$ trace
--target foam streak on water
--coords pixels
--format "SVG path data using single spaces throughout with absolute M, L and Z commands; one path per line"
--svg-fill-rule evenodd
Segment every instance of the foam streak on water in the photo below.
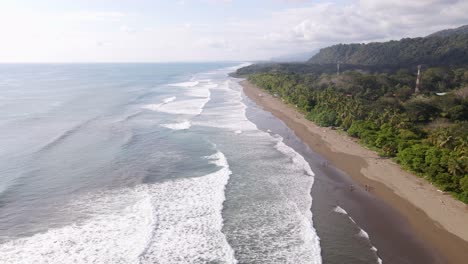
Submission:
M 169 98 L 164 99 L 162 103 L 145 105 L 141 108 L 154 111 L 164 113 L 179 115 L 190 115 L 195 116 L 201 114 L 205 106 L 210 100 L 210 89 L 217 86 L 216 84 L 210 83 L 198 86 L 201 83 L 197 81 L 195 82 L 177 84 L 172 85 L 176 87 L 181 87 L 181 92 L 184 94 L 185 98 L 176 100 L 178 98 L 174 96 Z
M 185 130 L 190 128 L 191 126 L 191 125 L 190 121 L 187 120 L 179 123 L 166 124 L 162 124 L 161 126 L 174 130 Z
M 169 84 L 169 86 L 180 87 L 193 87 L 199 84 L 199 82 L 197 81 L 194 81 L 190 82 L 184 82 L 172 84 Z

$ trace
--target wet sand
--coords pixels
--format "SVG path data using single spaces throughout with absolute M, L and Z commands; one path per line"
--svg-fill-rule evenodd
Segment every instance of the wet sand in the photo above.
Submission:
M 429 183 L 403 170 L 391 160 L 379 158 L 377 154 L 361 146 L 353 139 L 338 131 L 320 127 L 305 119 L 303 115 L 287 104 L 245 81 L 242 84 L 246 95 L 264 109 L 270 112 L 282 121 L 312 150 L 329 161 L 331 166 L 324 166 L 318 171 L 317 182 L 314 186 L 314 197 L 320 197 L 320 193 L 334 197 L 328 201 L 317 201 L 319 208 L 328 208 L 336 203 L 340 204 L 358 224 L 370 234 L 372 242 L 379 250 L 379 254 L 385 263 L 465 263 L 468 258 L 468 210 L 466 205 L 440 192 Z M 327 243 L 331 245 L 333 241 L 322 240 L 323 254 L 327 255 Z M 314 213 L 315 224 L 327 224 L 325 219 L 317 218 Z M 349 185 L 356 185 L 355 190 L 349 191 Z M 372 186 L 370 191 L 365 190 L 365 185 Z M 328 203 L 328 206 L 320 206 L 320 203 Z M 316 164 L 316 168 L 322 164 Z

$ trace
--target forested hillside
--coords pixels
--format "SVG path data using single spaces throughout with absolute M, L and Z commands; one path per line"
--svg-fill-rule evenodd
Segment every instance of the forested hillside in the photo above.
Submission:
M 255 73 L 279 72 L 284 73 L 307 74 L 331 74 L 337 72 L 337 64 L 319 64 L 297 63 L 262 63 L 260 64 L 253 64 L 249 66 L 238 69 L 234 75 L 239 76 L 244 76 Z M 354 71 L 377 72 L 395 72 L 404 68 L 395 65 L 363 65 L 341 64 L 340 69 L 342 72 L 347 71 Z M 412 65 L 405 68 L 407 70 L 414 70 L 417 68 L 413 65 Z
M 381 156 L 394 158 L 406 169 L 416 173 L 439 186 L 442 190 L 449 192 L 464 202 L 468 202 L 468 68 L 449 69 L 445 68 L 431 68 L 426 70 L 423 78 L 424 90 L 423 94 L 414 94 L 415 74 L 402 70 L 393 74 L 383 73 L 366 73 L 349 71 L 339 76 L 335 74 L 298 74 L 271 72 L 250 75 L 249 81 L 270 92 L 278 94 L 283 100 L 296 106 L 300 110 L 306 113 L 307 118 L 322 126 L 331 126 L 340 127 L 350 135 L 359 138 L 362 143 L 378 151 Z M 445 91 L 444 95 L 435 95 L 436 91 Z
M 367 146 L 376 150 L 382 156 L 396 159 L 404 168 L 417 174 L 436 184 L 443 189 L 468 204 L 468 25 L 460 28 L 437 32 L 425 38 L 406 39 L 381 43 L 337 45 L 323 49 L 307 63 L 255 64 L 238 70 L 236 75 L 247 76 L 251 82 L 268 91 L 279 95 L 283 100 L 294 105 L 306 114 L 307 118 L 322 126 L 332 126 L 341 128 Z M 416 66 L 423 63 L 421 92 L 415 94 Z M 342 64 L 338 75 L 336 64 L 339 60 Z
M 468 34 L 468 25 L 465 25 L 460 27 L 452 29 L 447 29 L 439 31 L 429 35 L 428 37 L 438 36 L 439 37 L 447 37 L 451 35 L 462 34 Z
M 457 29 L 448 30 L 437 32 L 426 37 L 414 38 L 405 38 L 398 41 L 392 41 L 379 43 L 359 44 L 340 44 L 321 49 L 319 53 L 312 57 L 308 62 L 314 64 L 328 64 L 340 62 L 348 64 L 363 65 L 397 65 L 404 66 L 422 64 L 429 66 L 450 65 L 468 65 L 468 28 L 465 26 Z

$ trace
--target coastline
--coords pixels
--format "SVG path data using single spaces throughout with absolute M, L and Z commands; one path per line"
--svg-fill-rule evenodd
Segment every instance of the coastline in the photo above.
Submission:
M 313 150 L 328 160 L 332 165 L 348 174 L 357 185 L 362 187 L 366 185 L 372 186 L 371 194 L 387 203 L 406 219 L 411 228 L 421 241 L 437 251 L 448 263 L 463 263 L 468 257 L 468 211 L 468 206 L 446 194 L 440 192 L 428 182 L 401 169 L 399 165 L 391 160 L 380 158 L 376 153 L 361 146 L 355 140 L 343 133 L 327 128 L 319 127 L 312 122 L 304 118 L 303 114 L 297 111 L 291 106 L 282 103 L 280 99 L 275 98 L 263 90 L 243 80 L 241 84 L 245 94 L 258 105 L 270 112 L 285 123 L 301 140 Z

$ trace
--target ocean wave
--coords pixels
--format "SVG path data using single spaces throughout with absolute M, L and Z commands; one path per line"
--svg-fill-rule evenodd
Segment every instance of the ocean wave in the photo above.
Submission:
M 98 119 L 98 116 L 94 118 L 90 119 L 83 122 L 67 130 L 57 137 L 39 149 L 36 153 L 39 153 L 50 150 L 64 141 L 69 137 L 76 133 L 80 130 Z
M 151 242 L 145 252 L 140 259 L 141 263 L 236 263 L 233 250 L 228 243 L 226 238 L 222 231 L 223 224 L 222 213 L 223 204 L 225 199 L 225 187 L 229 179 L 231 172 L 226 158 L 220 151 L 213 155 L 206 158 L 212 163 L 218 166 L 220 170 L 202 177 L 185 179 L 159 184 L 149 191 L 155 202 L 155 218 L 159 220 Z
M 165 124 L 160 125 L 163 127 L 174 130 L 186 130 L 190 128 L 191 126 L 191 122 L 187 120 L 179 123 Z
M 220 128 L 235 131 L 241 130 L 244 131 L 252 131 L 258 129 L 256 125 L 246 118 L 246 106 L 242 101 L 241 89 L 239 88 L 237 83 L 228 81 L 224 81 L 219 83 L 215 89 L 220 93 L 222 93 L 222 99 L 225 102 L 204 109 L 203 114 L 195 123 L 201 126 Z
M 311 206 L 312 202 L 311 189 L 313 185 L 314 174 L 305 159 L 298 153 L 269 134 L 259 130 L 257 126 L 246 117 L 246 106 L 243 101 L 242 89 L 236 81 L 228 80 L 226 81 L 218 81 L 218 86 L 212 89 L 216 104 L 209 104 L 193 122 L 195 125 L 224 129 L 236 134 L 240 137 L 260 137 L 269 147 L 272 142 L 277 144 L 278 155 L 285 163 L 280 170 L 288 174 L 270 176 L 266 183 L 265 189 L 274 190 L 276 196 L 274 204 L 265 203 L 252 205 L 252 210 L 266 211 L 257 215 L 261 218 L 254 223 L 250 222 L 256 215 L 246 216 L 245 228 L 228 226 L 227 235 L 233 236 L 234 241 L 241 241 L 246 244 L 242 246 L 238 245 L 233 249 L 239 249 L 239 260 L 247 263 L 256 262 L 275 263 L 279 260 L 290 263 L 321 263 L 320 246 L 319 238 L 313 226 Z M 250 237 L 258 237 L 269 241 L 275 245 L 252 242 L 252 249 L 248 249 Z M 268 238 L 269 235 L 279 236 L 282 238 Z M 282 233 L 284 227 L 289 234 Z M 264 209 L 263 205 L 269 207 Z M 286 179 L 289 175 L 291 179 Z
M 370 238 L 368 234 L 365 230 L 361 229 L 360 230 L 358 234 L 358 236 L 368 239 Z
M 212 79 L 198 79 L 198 80 L 195 78 L 192 79 L 195 80 L 201 83 L 210 82 L 212 82 Z
M 342 214 L 347 215 L 350 221 L 356 225 L 359 229 L 357 236 L 361 237 L 367 240 L 368 240 L 372 247 L 371 246 L 371 251 L 373 251 L 376 257 L 379 264 L 381 264 L 383 263 L 377 252 L 378 251 L 376 247 L 372 245 L 372 243 L 369 235 L 365 230 L 358 226 L 358 225 L 352 217 L 348 215 L 348 214 L 344 209 L 339 206 L 337 206 L 334 208 L 334 212 Z
M 348 215 L 347 211 L 342 208 L 343 207 L 337 206 L 334 208 L 334 212 L 341 214 Z
M 211 98 L 199 98 L 195 99 L 178 100 L 178 101 L 165 104 L 153 105 L 146 105 L 142 107 L 145 109 L 150 110 L 158 112 L 173 114 L 192 115 L 198 115 L 202 113 L 204 107 L 208 102 Z
M 172 97 L 166 98 L 162 100 L 162 103 L 156 104 L 150 104 L 143 106 L 144 109 L 153 110 L 151 111 L 156 111 L 161 107 L 165 105 L 175 101 L 177 97 L 173 96 Z
M 193 87 L 198 85 L 199 83 L 199 81 L 192 81 L 190 82 L 185 82 L 170 84 L 167 86 L 180 87 Z
M 295 170 L 302 171 L 306 177 L 303 178 L 302 181 L 298 178 L 296 183 L 288 182 L 289 188 L 299 191 L 301 187 L 305 189 L 303 193 L 307 195 L 301 197 L 297 196 L 288 198 L 296 203 L 298 215 L 301 220 L 303 241 L 305 246 L 309 248 L 309 250 L 315 254 L 311 260 L 312 263 L 321 263 L 322 261 L 320 255 L 321 249 L 318 235 L 313 226 L 312 213 L 311 209 L 312 205 L 312 197 L 310 194 L 314 181 L 314 177 L 315 175 L 311 169 L 309 163 L 305 160 L 303 156 L 290 147 L 283 143 L 283 137 L 273 137 L 267 133 L 261 132 L 266 135 L 267 135 L 277 141 L 275 148 L 284 155 L 290 158 L 291 161 L 290 166 Z M 307 187 L 303 186 L 307 181 Z
M 163 100 L 163 103 L 166 104 L 172 102 L 176 100 L 176 97 L 174 96 L 167 98 Z
M 123 263 L 137 263 L 142 250 L 148 243 L 154 224 L 151 211 L 152 207 L 150 199 L 146 197 L 134 204 L 112 214 L 96 216 L 82 223 L 51 230 L 29 237 L 10 241 L 0 245 L 0 263 L 15 263 L 19 264 L 40 263 Z
M 142 113 L 142 111 L 138 111 L 134 112 L 126 116 L 120 120 L 120 122 L 124 122 L 129 121 L 141 115 Z
M 201 85 L 199 85 L 195 87 L 186 87 L 183 91 L 184 95 L 186 96 L 202 98 L 209 98 L 211 95 L 210 89 L 214 89 L 218 87 L 218 84 L 210 82 L 209 83 Z
M 225 198 L 225 188 L 231 173 L 227 159 L 220 151 L 205 158 L 218 167 L 217 171 L 201 177 L 186 178 L 158 183 L 91 194 L 74 200 L 67 209 L 89 216 L 85 221 L 54 229 L 28 237 L 9 241 L 0 245 L 0 263 L 16 263 L 20 264 L 39 263 L 163 263 L 236 263 L 233 250 L 228 243 L 222 231 L 223 224 L 222 211 Z
M 379 257 L 378 253 L 378 249 L 374 246 L 373 246 L 369 235 L 364 229 L 360 228 L 359 228 L 360 230 L 358 234 L 358 236 L 366 239 L 371 243 L 371 251 L 374 252 L 375 256 L 376 256 L 377 260 L 378 263 L 381 264 L 383 263 L 382 259 Z
M 275 147 L 277 149 L 282 153 L 290 157 L 295 165 L 296 164 L 298 165 L 297 166 L 304 170 L 307 174 L 311 176 L 315 176 L 315 175 L 311 168 L 309 164 L 304 158 L 304 157 L 288 146 L 283 142 L 283 138 L 279 136 L 279 139 Z
M 377 255 L 377 251 L 378 251 L 376 247 L 374 246 L 371 247 L 371 251 L 373 251 L 377 256 L 377 260 L 379 264 L 382 264 L 383 262 L 381 258 Z

